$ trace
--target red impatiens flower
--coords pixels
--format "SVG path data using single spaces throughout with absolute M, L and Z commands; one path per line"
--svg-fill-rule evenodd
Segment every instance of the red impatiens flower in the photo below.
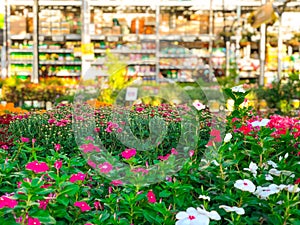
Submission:
M 10 208 L 14 208 L 18 203 L 16 200 L 12 199 L 9 198 L 5 196 L 1 196 L 0 199 L 0 209 L 6 207 Z
M 62 161 L 58 160 L 60 161 L 56 161 L 54 164 L 54 166 L 58 171 L 62 166 Z
M 44 162 L 39 163 L 36 159 L 35 161 L 31 162 L 26 165 L 26 169 L 29 170 L 31 170 L 36 173 L 45 172 L 49 170 L 49 169 L 48 165 Z
M 79 201 L 80 202 L 75 202 L 74 205 L 75 206 L 80 208 L 82 212 L 84 212 L 90 210 L 91 208 L 86 202 L 82 201 L 81 202 Z
M 73 174 L 70 178 L 70 182 L 75 183 L 73 182 L 80 181 L 84 181 L 86 175 L 80 172 L 76 174 Z
M 105 173 L 105 174 L 110 172 L 112 169 L 113 168 L 111 164 L 107 162 L 105 162 L 103 163 L 98 165 L 98 167 L 100 170 L 100 172 Z
M 28 225 L 41 225 L 41 221 L 40 223 L 39 219 L 35 218 L 30 218 L 29 216 L 28 221 Z
M 131 149 L 127 149 L 121 153 L 122 157 L 126 159 L 130 159 L 132 157 L 136 155 L 136 149 L 132 148 Z
M 147 196 L 149 204 L 150 203 L 156 203 L 156 197 L 153 191 L 151 189 L 149 192 L 148 190 Z
M 168 159 L 170 156 L 170 154 L 168 154 L 164 156 L 158 156 L 158 160 L 159 159 L 163 161 L 168 160 Z
M 300 184 L 300 178 L 299 178 L 295 181 L 295 185 Z

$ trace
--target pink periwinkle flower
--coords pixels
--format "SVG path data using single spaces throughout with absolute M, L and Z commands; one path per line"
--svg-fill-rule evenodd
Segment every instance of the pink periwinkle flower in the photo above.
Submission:
M 58 151 L 61 149 L 61 145 L 59 144 L 54 144 L 54 148 L 57 152 Z
M 28 225 L 41 225 L 41 222 L 38 220 L 40 219 L 34 218 L 29 217 L 28 220 Z
M 136 149 L 132 148 L 131 149 L 127 149 L 121 153 L 122 157 L 126 159 L 130 159 L 132 157 L 136 155 Z
M 28 143 L 30 139 L 26 137 L 22 137 L 20 138 L 21 142 L 26 143 Z
M 60 161 L 56 161 L 54 164 L 54 166 L 58 171 L 62 166 L 62 161 L 58 160 Z
M 70 178 L 70 182 L 75 183 L 73 182 L 80 181 L 84 181 L 84 180 L 86 176 L 86 175 L 80 172 L 76 174 L 73 174 Z
M 108 173 L 112 170 L 113 166 L 109 163 L 108 162 L 104 162 L 104 163 L 98 165 L 98 167 L 100 170 L 100 172 L 107 174 Z
M 82 201 L 77 201 L 79 202 L 75 202 L 74 205 L 74 206 L 79 207 L 82 212 L 89 211 L 91 208 L 86 202 Z
M 26 165 L 26 169 L 29 170 L 30 170 L 36 173 L 45 172 L 49 170 L 49 169 L 48 165 L 44 162 L 40 162 L 40 163 L 36 160 L 32 162 L 31 162 Z

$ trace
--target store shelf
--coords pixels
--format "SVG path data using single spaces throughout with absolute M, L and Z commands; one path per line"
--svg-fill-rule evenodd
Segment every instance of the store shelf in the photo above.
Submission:
M 156 52 L 156 50 L 132 50 L 128 49 L 130 50 L 114 49 L 110 49 L 109 52 L 115 54 L 155 54 Z M 94 53 L 97 53 L 102 54 L 107 52 L 107 49 L 94 49 Z
M 156 61 L 154 60 L 140 60 L 136 61 L 125 61 L 121 63 L 125 63 L 123 64 L 127 66 L 130 65 L 156 65 Z M 92 65 L 103 65 L 107 63 L 103 60 L 101 59 L 99 60 L 94 61 L 96 62 L 92 62 Z
M 162 58 L 193 58 L 197 57 L 196 55 L 186 54 L 160 54 L 159 57 Z
M 54 61 L 48 60 L 50 61 L 39 61 L 39 64 L 42 65 L 81 65 L 81 61 Z
M 9 38 L 12 40 L 28 40 L 32 39 L 32 34 L 21 34 L 19 35 L 9 35 Z
M 203 66 L 159 66 L 159 68 L 163 70 L 163 69 L 174 70 L 194 70 L 205 69 L 205 67 Z
M 32 53 L 33 51 L 33 49 L 12 49 L 14 48 L 10 49 L 9 48 L 8 53 Z
M 34 62 L 31 60 L 10 60 L 10 63 L 13 64 L 31 64 Z
M 63 1 L 59 0 L 39 0 L 39 5 L 42 6 L 81 6 L 81 1 L 79 0 L 67 0 Z M 24 6 L 23 5 L 29 6 L 33 6 L 34 2 L 33 0 L 9 0 L 9 4 L 12 5 Z

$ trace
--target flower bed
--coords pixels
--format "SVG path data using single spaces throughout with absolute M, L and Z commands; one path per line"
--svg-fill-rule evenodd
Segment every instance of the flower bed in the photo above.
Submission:
M 97 109 L 92 116 L 87 109 L 83 117 L 73 113 L 68 105 L 60 105 L 57 109 L 41 114 L 32 114 L 25 118 L 18 116 L 10 125 L 15 145 L 0 151 L 0 163 L 1 182 L 0 191 L 0 222 L 6 224 L 158 224 L 300 224 L 299 198 L 300 168 L 299 164 L 300 150 L 300 119 L 272 115 L 269 119 L 261 118 L 254 114 L 250 108 L 240 108 L 246 93 L 235 93 L 228 89 L 225 93 L 235 100 L 234 112 L 227 116 L 224 133 L 220 121 L 215 121 L 207 110 L 198 103 L 193 106 L 179 106 L 163 105 L 155 107 L 144 105 L 136 105 L 126 114 L 129 119 L 126 126 L 123 122 L 124 108 L 105 107 Z M 160 124 L 166 124 L 165 130 L 161 129 L 162 135 L 155 139 L 155 146 L 149 151 L 138 151 L 141 146 L 127 148 L 124 143 L 129 131 L 138 139 L 149 140 L 154 124 L 149 123 L 155 117 Z M 167 174 L 168 169 L 181 162 L 180 170 Z M 120 170 L 120 163 L 128 165 L 129 170 Z M 152 173 L 152 167 L 159 168 L 158 173 Z M 178 148 L 184 143 L 188 148 Z M 153 183 L 146 179 L 153 177 Z M 101 144 L 95 140 L 100 138 Z

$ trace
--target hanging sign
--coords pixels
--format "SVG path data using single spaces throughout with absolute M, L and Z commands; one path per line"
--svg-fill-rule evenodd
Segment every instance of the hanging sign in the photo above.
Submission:
M 267 23 L 272 20 L 274 15 L 274 11 L 273 4 L 270 2 L 262 6 L 257 10 L 251 14 L 249 18 L 248 18 L 251 22 L 252 27 L 257 28 L 262 24 L 265 23 Z
M 125 99 L 127 101 L 133 101 L 137 100 L 138 90 L 138 88 L 130 87 L 129 86 L 126 90 L 126 94 Z

